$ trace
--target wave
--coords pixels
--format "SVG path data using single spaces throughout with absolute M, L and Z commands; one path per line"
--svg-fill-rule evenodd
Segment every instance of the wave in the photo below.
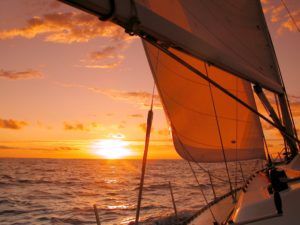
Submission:
M 0 194 L 0 210 L 1 220 L 1 224 L 21 224 L 25 223 L 38 225 L 49 224 L 95 224 L 95 218 L 93 204 L 97 204 L 100 217 L 103 225 L 120 224 L 127 224 L 134 219 L 139 185 L 138 161 L 126 161 L 126 163 L 114 162 L 109 163 L 101 160 L 69 160 L 9 159 L 0 159 L 0 186 L 2 190 Z M 178 209 L 195 211 L 205 204 L 200 192 L 199 186 L 195 184 L 193 174 L 186 172 L 186 163 L 179 160 L 174 161 L 170 160 L 157 160 L 149 162 L 147 166 L 141 212 L 141 224 L 174 224 L 173 212 L 168 182 L 172 181 L 173 192 Z M 212 198 L 211 188 L 206 177 L 199 175 L 201 186 L 208 198 Z M 228 186 L 216 180 L 214 184 L 218 194 L 228 191 Z M 180 214 L 183 219 L 189 212 Z M 217 175 L 222 176 L 221 168 Z

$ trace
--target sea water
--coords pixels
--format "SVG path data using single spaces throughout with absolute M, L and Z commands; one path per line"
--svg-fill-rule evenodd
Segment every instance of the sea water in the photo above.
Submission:
M 37 225 L 48 224 L 96 224 L 93 207 L 96 203 L 102 225 L 115 224 L 127 224 L 135 219 L 137 196 L 140 176 L 141 160 L 109 160 L 41 159 L 0 159 L 0 225 L 7 225 L 16 224 L 20 225 L 31 224 Z M 182 160 L 149 160 L 147 166 L 140 218 L 143 224 L 166 224 L 167 218 L 174 214 L 168 181 L 172 184 L 177 210 L 181 217 L 191 215 L 206 204 L 201 193 L 201 188 L 210 202 L 214 198 L 208 174 L 202 171 L 198 165 L 193 165 L 200 183 L 200 187 L 196 182 L 188 164 Z M 213 175 L 212 181 L 217 195 L 219 196 L 229 191 L 228 179 L 223 164 L 201 164 L 205 169 L 209 169 Z M 231 163 L 229 167 L 233 184 L 241 185 L 243 181 L 239 164 Z M 255 162 L 242 163 L 242 168 L 245 178 L 252 171 L 262 168 Z

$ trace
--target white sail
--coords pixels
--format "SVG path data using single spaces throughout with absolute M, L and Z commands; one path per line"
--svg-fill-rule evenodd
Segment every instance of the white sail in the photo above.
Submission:
M 172 126 L 173 139 L 176 150 L 184 159 L 205 162 L 216 162 L 224 160 L 222 152 L 221 137 L 227 160 L 243 160 L 257 158 L 264 158 L 263 138 L 262 129 L 258 117 L 247 109 L 214 87 L 210 87 L 208 83 L 167 55 L 151 45 L 145 42 L 144 44 L 147 55 L 163 104 L 166 113 Z M 212 66 L 207 67 L 209 77 L 221 84 L 230 92 L 254 108 L 256 107 L 251 87 L 248 82 L 223 71 Z M 204 73 L 205 73 L 204 62 L 175 50 L 171 50 L 175 54 Z M 219 135 L 216 118 L 218 118 L 220 129 Z M 215 114 L 213 102 L 216 110 Z
M 151 35 L 158 40 L 172 44 L 197 58 L 208 62 L 231 73 L 276 92 L 280 93 L 283 91 L 278 70 L 274 61 L 273 52 L 262 15 L 259 0 L 228 0 L 224 1 L 208 0 L 201 1 L 197 0 L 137 0 L 133 6 L 130 0 L 115 0 L 115 8 L 112 21 L 124 27 L 131 23 L 130 22 L 136 7 L 137 17 L 140 23 L 135 29 Z M 74 0 L 62 0 L 89 11 L 97 15 L 109 13 L 111 7 L 108 0 L 90 0 L 86 1 Z

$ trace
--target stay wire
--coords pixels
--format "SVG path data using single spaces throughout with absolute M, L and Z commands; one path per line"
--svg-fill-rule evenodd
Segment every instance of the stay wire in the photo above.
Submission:
M 282 5 L 283 5 L 287 12 L 292 22 L 299 33 L 300 33 L 300 29 L 299 26 L 298 26 L 296 21 L 294 17 L 289 9 L 286 4 L 284 0 L 281 0 Z
M 203 168 L 195 159 L 180 141 L 182 148 L 184 152 L 191 160 L 193 162 L 197 165 L 199 169 L 208 174 L 209 171 Z M 161 65 L 161 61 L 159 64 L 159 59 L 161 50 L 159 48 L 156 55 L 156 63 L 154 67 L 153 65 L 153 69 L 156 73 L 158 70 L 158 66 Z M 212 177 L 224 183 L 225 183 L 229 182 L 219 177 L 212 174 L 211 173 L 211 177 Z M 151 105 L 155 103 L 153 103 L 154 99 L 154 91 L 156 86 L 154 81 L 154 85 L 152 94 L 152 98 Z M 179 137 L 178 133 L 173 125 L 171 124 L 172 131 Z M 158 92 L 160 92 L 159 87 L 157 87 Z M 154 79 L 155 81 L 155 76 Z M 163 98 L 162 101 L 164 100 Z
M 227 177 L 228 175 L 228 180 L 230 188 L 230 190 L 233 194 L 233 189 L 230 177 L 230 175 L 227 162 L 223 140 L 221 132 L 221 130 L 217 113 L 215 103 L 214 96 L 213 96 L 211 84 L 209 82 L 209 87 L 212 100 L 212 103 L 216 120 L 217 127 L 219 136 L 219 140 L 221 145 L 222 151 L 223 156 L 226 169 Z M 207 65 L 208 64 L 204 63 L 205 68 L 206 76 L 209 77 L 207 66 Z M 235 199 L 235 196 L 232 194 L 233 199 Z
M 216 218 L 211 208 L 205 195 L 200 183 L 196 174 L 190 162 L 187 160 L 189 166 L 198 185 L 202 195 L 206 204 L 207 205 L 212 217 L 215 223 L 216 222 L 217 222 Z
M 215 223 L 216 222 L 217 222 L 216 218 L 213 212 L 212 211 L 207 199 L 202 188 L 195 171 L 191 164 L 189 160 L 186 160 L 189 166 L 196 181 L 203 197 L 205 202 L 208 207 L 212 217 Z M 183 144 L 180 139 L 178 139 L 180 146 L 181 144 L 182 149 L 186 150 L 185 149 L 185 148 Z M 188 151 L 185 151 L 185 153 L 189 153 Z M 189 155 L 191 157 L 190 153 Z

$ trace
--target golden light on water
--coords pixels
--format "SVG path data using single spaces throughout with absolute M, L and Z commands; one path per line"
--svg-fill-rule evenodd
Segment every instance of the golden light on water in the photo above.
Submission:
M 120 159 L 128 157 L 133 155 L 133 153 L 129 147 L 129 143 L 125 141 L 117 139 L 106 139 L 104 140 L 100 140 L 95 142 L 91 147 L 93 152 L 97 155 L 101 156 L 101 158 L 110 159 Z

